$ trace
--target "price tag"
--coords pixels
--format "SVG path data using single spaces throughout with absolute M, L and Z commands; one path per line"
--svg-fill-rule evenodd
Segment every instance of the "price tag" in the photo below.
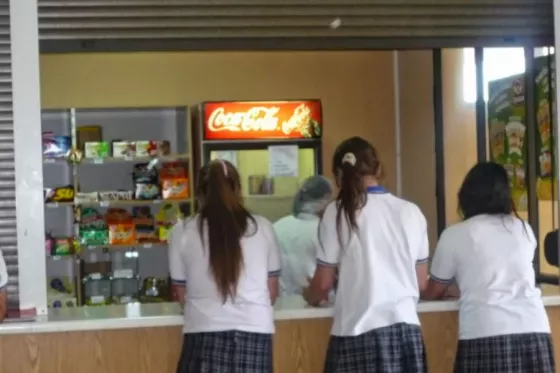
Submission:
M 120 303 L 130 303 L 132 300 L 131 296 L 122 296 L 120 299 Z
M 90 278 L 94 280 L 100 280 L 102 277 L 100 273 L 92 273 L 91 275 L 90 273 Z
M 46 158 L 42 161 L 45 163 L 46 163 L 50 164 L 55 163 L 55 159 L 53 158 Z
M 133 271 L 130 269 L 118 269 L 113 272 L 113 277 L 116 278 L 129 278 L 133 277 Z
M 101 295 L 97 295 L 99 296 L 92 296 L 90 299 L 90 300 L 92 304 L 96 304 L 103 303 L 105 301 L 105 297 Z
M 142 245 L 143 248 L 148 249 L 153 247 L 154 246 L 150 243 L 146 243 Z
M 105 161 L 101 158 L 95 158 L 93 161 L 94 164 L 103 164 L 104 162 Z
M 110 201 L 101 201 L 100 204 L 101 207 L 109 207 L 110 205 Z
M 46 205 L 51 208 L 55 208 L 59 207 L 59 203 L 57 202 L 51 202 Z

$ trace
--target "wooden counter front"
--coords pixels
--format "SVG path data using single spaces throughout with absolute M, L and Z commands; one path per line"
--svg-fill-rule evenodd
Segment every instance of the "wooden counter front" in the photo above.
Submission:
M 16 335 L 7 335 L 0 337 L 0 373 L 174 373 L 182 340 L 181 328 L 177 327 L 162 327 L 86 332 L 69 332 Z M 275 339 L 274 353 L 275 373 L 321 373 L 331 325 L 331 319 L 282 320 L 277 323 L 277 331 Z M 457 335 L 457 312 L 443 312 L 441 313 L 421 313 L 421 319 L 428 356 L 430 373 L 448 373 L 452 371 Z M 555 351 L 557 359 L 560 360 L 560 307 L 549 307 L 548 311 L 555 339 L 557 343 Z

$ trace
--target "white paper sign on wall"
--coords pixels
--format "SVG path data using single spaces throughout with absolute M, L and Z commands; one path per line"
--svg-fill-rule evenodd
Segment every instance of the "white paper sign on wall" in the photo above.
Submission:
M 217 151 L 215 152 L 216 156 L 216 159 L 218 159 L 230 162 L 233 166 L 238 167 L 238 158 L 237 151 Z
M 297 145 L 283 145 L 279 146 L 268 146 L 269 158 L 269 176 L 274 177 L 297 177 L 299 172 L 298 168 L 299 164 L 298 159 L 298 152 L 299 150 Z

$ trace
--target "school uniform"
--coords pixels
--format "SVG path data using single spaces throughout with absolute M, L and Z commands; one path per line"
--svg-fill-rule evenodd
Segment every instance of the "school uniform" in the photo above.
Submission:
M 455 279 L 461 292 L 459 315 L 460 322 L 458 347 L 455 368 L 456 373 L 555 373 L 552 343 L 548 318 L 541 297 L 541 293 L 535 284 L 535 274 L 532 264 L 537 242 L 529 225 L 516 217 L 508 215 L 478 215 L 448 228 L 441 234 L 431 266 L 431 279 L 445 284 Z
M 336 202 L 330 203 L 323 216 L 319 229 L 321 247 L 317 251 L 317 265 L 339 268 L 338 288 L 334 308 L 334 320 L 325 363 L 325 373 L 368 373 L 372 372 L 395 373 L 423 373 L 427 371 L 425 351 L 418 317 L 416 309 L 419 295 L 415 266 L 419 263 L 427 262 L 429 253 L 426 219 L 417 206 L 386 192 L 382 187 L 368 188 L 367 202 L 363 209 L 357 213 L 357 230 L 350 230 L 343 217 L 341 229 L 341 245 L 337 232 L 336 217 L 337 213 Z
M 267 283 L 268 277 L 280 275 L 280 257 L 279 250 L 271 223 L 263 217 L 254 216 L 257 225 L 250 223 L 248 231 L 241 241 L 243 257 L 243 268 L 238 285 L 235 299 L 229 299 L 224 303 L 210 271 L 209 258 L 208 239 L 201 240 L 198 228 L 198 215 L 174 226 L 172 231 L 169 258 L 172 282 L 179 285 L 186 284 L 187 289 L 184 307 L 184 340 L 182 352 L 176 373 L 272 373 L 272 338 L 275 330 L 274 323 L 274 314 Z

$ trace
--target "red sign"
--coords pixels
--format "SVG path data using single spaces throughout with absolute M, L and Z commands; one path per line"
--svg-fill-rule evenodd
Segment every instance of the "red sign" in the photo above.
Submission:
M 322 115 L 320 101 L 316 100 L 308 101 L 280 101 L 246 102 L 210 102 L 204 104 L 204 140 L 247 140 L 270 139 L 296 139 L 317 138 L 321 136 L 322 128 Z

